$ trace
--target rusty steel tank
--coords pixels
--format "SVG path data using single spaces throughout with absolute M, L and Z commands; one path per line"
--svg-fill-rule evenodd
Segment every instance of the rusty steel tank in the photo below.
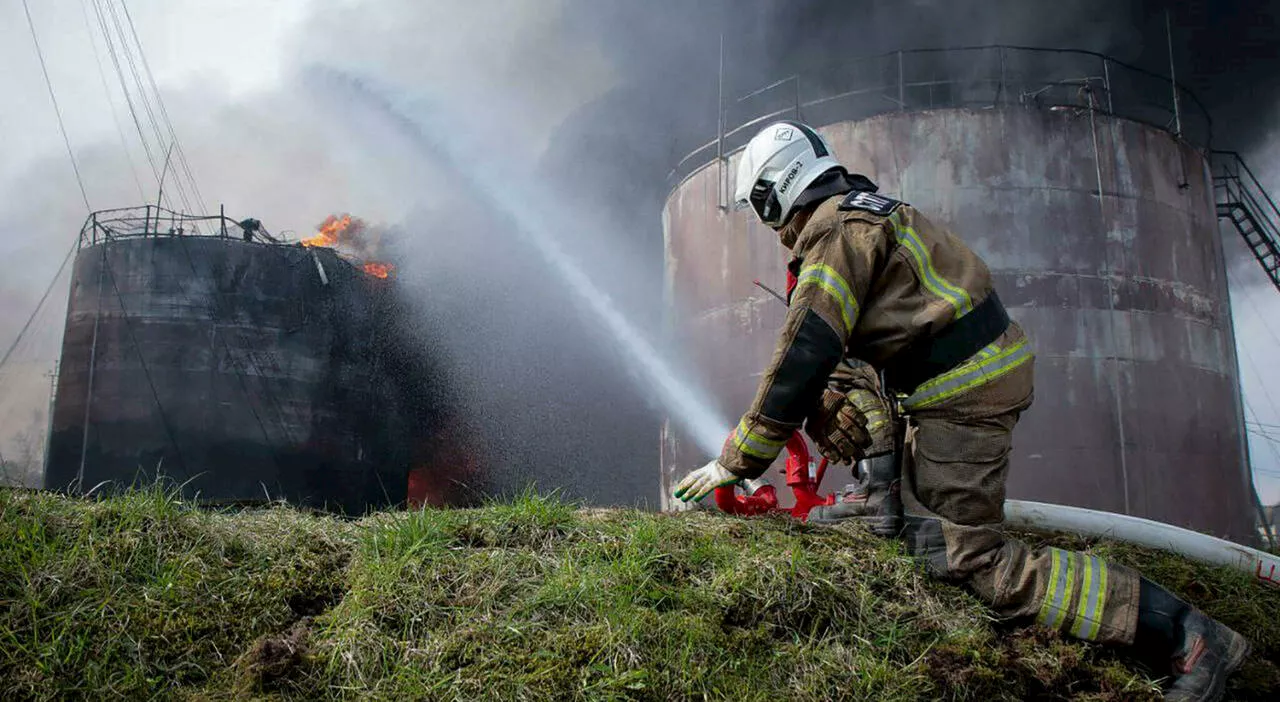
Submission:
M 1253 539 L 1253 514 L 1226 271 L 1206 153 L 1188 125 L 1186 93 L 1169 111 L 1171 120 L 1153 119 L 1148 96 L 1120 98 L 1121 73 L 1133 68 L 1090 54 L 1102 63 L 1096 70 L 1073 69 L 991 85 L 974 79 L 972 70 L 941 99 L 912 101 L 910 72 L 857 95 L 795 104 L 800 109 L 766 115 L 729 134 L 741 144 L 769 120 L 801 116 L 819 128 L 845 165 L 874 179 L 883 193 L 906 201 L 955 232 L 986 259 L 1008 312 L 1028 331 L 1037 355 L 1035 402 L 1015 430 L 1008 497 L 1078 506 L 1144 517 L 1246 542 Z M 771 351 L 786 309 L 753 280 L 782 288 L 788 252 L 747 212 L 725 207 L 738 154 L 726 137 L 685 162 L 664 208 L 668 327 L 729 415 L 745 410 Z M 662 436 L 662 491 L 668 496 L 673 478 L 708 459 L 668 424 Z M 903 98 L 890 113 L 871 102 L 885 94 Z M 1044 85 L 1036 99 L 1008 99 Z M 1003 49 L 1002 70 L 1016 63 Z M 1035 66 L 1051 63 L 1038 54 Z
M 272 241 L 252 222 L 248 230 L 229 220 L 176 216 L 153 207 L 94 213 L 85 227 L 74 266 L 44 480 L 47 489 L 98 494 L 158 481 L 205 503 L 241 503 L 277 500 L 353 514 L 406 501 L 409 468 L 431 463 L 422 450 L 436 421 L 429 370 L 395 324 L 402 317 L 390 281 L 377 266 L 363 270 L 328 248 L 309 248 Z

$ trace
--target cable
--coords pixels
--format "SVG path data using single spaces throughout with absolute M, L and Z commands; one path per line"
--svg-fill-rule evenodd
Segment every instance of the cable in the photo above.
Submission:
M 271 454 L 273 463 L 279 468 L 280 461 L 262 417 L 254 403 L 254 396 L 248 385 L 247 374 L 238 355 L 234 353 L 225 336 L 216 335 L 230 363 L 244 394 L 247 406 L 262 434 L 264 443 Z M 262 394 L 266 396 L 268 405 L 273 405 L 278 417 L 277 422 L 282 440 L 292 444 L 297 443 L 285 425 L 283 405 L 279 401 L 267 383 L 266 376 L 256 362 L 249 358 L 249 367 L 262 378 Z M 216 329 L 218 325 L 213 302 L 207 300 L 203 305 L 194 301 L 183 286 L 179 285 L 178 292 L 186 303 L 193 308 L 203 308 L 210 324 Z M 176 237 L 194 277 L 200 276 L 191 253 L 186 235 Z M 214 295 L 221 296 L 226 294 L 215 289 Z M 157 397 L 157 406 L 163 410 Z
M 1258 386 L 1261 390 L 1264 398 L 1273 416 L 1279 416 L 1280 412 L 1265 382 L 1259 382 Z M 1258 370 L 1258 368 L 1247 348 L 1243 349 L 1247 364 L 1255 375 L 1262 381 L 1264 377 Z M 1255 422 L 1257 417 L 1255 413 Z
M 1263 327 L 1275 343 L 1277 348 L 1280 348 L 1280 336 L 1271 327 L 1269 322 L 1256 303 L 1248 285 L 1241 286 L 1243 295 L 1254 313 L 1262 323 Z
M 108 2 L 108 8 L 112 9 L 108 0 L 92 0 L 101 33 L 107 46 L 118 81 L 124 94 L 129 111 L 155 181 L 159 187 L 163 175 L 143 126 L 120 59 L 120 53 L 128 50 L 122 36 L 114 39 L 107 20 L 107 12 L 103 10 L 101 2 Z M 158 204 L 164 205 L 167 200 L 171 209 L 178 209 L 173 206 L 169 195 L 160 188 L 162 198 Z M 149 109 L 149 105 L 145 100 L 140 81 L 138 85 L 139 93 L 137 100 L 143 102 L 143 107 Z M 125 54 L 126 61 L 132 61 L 131 54 Z M 154 120 L 151 125 L 159 138 L 159 130 L 154 129 Z M 161 142 L 159 146 L 163 149 L 163 139 L 157 139 Z M 182 204 L 189 209 L 189 203 Z M 117 52 L 117 40 L 120 45 Z
M 14 351 L 27 332 L 51 293 L 71 257 L 77 251 L 79 240 L 78 234 L 76 241 L 64 257 L 54 277 L 46 287 L 35 308 L 13 342 L 6 351 L 3 357 L 0 357 L 0 369 L 2 369 L 9 360 Z
M 1247 347 L 1243 345 L 1237 345 L 1244 354 L 1246 362 L 1252 371 L 1259 379 L 1259 386 L 1274 416 L 1276 412 L 1276 406 L 1267 387 L 1265 380 L 1259 371 Z M 1265 432 L 1247 428 L 1249 424 L 1246 416 L 1246 434 L 1258 435 L 1266 443 L 1276 461 L 1277 466 L 1280 466 L 1280 441 Z M 1280 344 L 1280 339 L 1276 335 L 1253 301 L 1248 289 L 1244 286 L 1246 300 L 1263 323 L 1264 329 Z M 1280 469 L 1272 468 L 1266 468 L 1256 465 L 1251 465 L 1254 476 L 1264 476 L 1272 478 L 1280 478 Z M 1260 425 L 1257 414 L 1241 389 L 1241 398 L 1248 414 L 1253 416 L 1254 424 Z M 1256 480 L 1250 480 L 1255 496 L 1257 495 Z
M 266 446 L 271 453 L 273 463 L 280 467 L 279 459 L 261 415 L 254 405 L 254 396 L 248 387 L 247 374 L 241 364 L 241 359 L 234 353 L 225 336 L 215 334 L 232 365 L 232 369 L 240 385 L 250 412 L 259 428 Z M 277 422 L 281 438 L 290 444 L 296 443 L 291 433 L 287 430 L 283 406 L 267 383 L 266 377 L 259 365 L 253 360 L 251 352 L 247 352 L 249 367 L 262 379 L 262 394 L 266 396 L 268 405 L 273 405 L 278 417 Z M 213 302 L 209 301 L 202 305 L 195 302 L 184 287 L 179 284 L 178 291 L 187 304 L 194 308 L 203 308 L 210 324 L 216 330 L 218 323 Z M 186 236 L 177 236 L 177 240 L 194 278 L 199 278 L 200 274 L 192 256 Z M 221 297 L 226 294 L 218 290 L 215 285 L 214 295 Z
M 179 162 L 185 172 L 195 194 L 196 202 L 201 208 L 201 212 L 208 212 L 208 208 L 199 189 L 198 184 L 192 173 L 183 148 L 177 136 L 163 99 L 152 73 L 130 12 L 125 0 L 120 0 L 120 4 L 125 14 L 134 42 L 137 46 L 140 59 L 164 121 L 173 142 L 176 146 Z
M 258 349 L 259 353 L 266 358 L 266 363 L 260 363 L 255 356 L 255 350 L 242 343 L 242 349 L 251 369 L 255 371 L 260 380 L 260 385 L 269 405 L 274 409 L 277 416 L 277 426 L 280 433 L 290 444 L 295 443 L 292 433 L 287 427 L 284 407 L 267 382 L 267 374 L 263 372 L 263 367 L 278 374 L 281 370 L 279 363 L 269 349 Z M 229 347 L 227 347 L 228 355 L 230 355 Z
M 47 426 L 45 414 L 49 388 L 46 372 L 56 354 L 45 344 L 55 335 L 48 332 L 56 328 L 56 305 L 45 305 L 38 314 L 31 330 L 10 360 L 9 370 L 0 373 L 0 444 L 8 443 L 12 447 L 14 441 L 32 441 L 31 445 L 23 447 L 28 455 L 38 442 L 42 445 Z M 32 400 L 43 394 L 43 401 L 33 405 Z
M 160 126 L 160 122 L 152 105 L 141 76 L 126 34 L 115 6 L 110 0 L 105 0 L 120 39 L 123 52 L 139 92 L 139 98 L 147 115 L 151 129 L 155 134 L 157 142 L 163 148 L 166 141 Z M 192 204 L 186 188 L 181 178 L 176 178 L 173 182 L 177 189 L 179 198 L 182 202 L 185 210 L 190 213 L 195 210 Z M 170 141 L 170 151 L 176 144 Z M 162 167 L 161 178 L 165 177 Z M 141 46 L 138 52 L 141 56 Z
M 248 406 L 263 436 L 264 442 L 271 452 L 273 462 L 279 467 L 279 461 L 265 426 L 255 407 L 242 370 L 225 337 L 218 337 L 240 383 Z M 262 389 L 269 402 L 274 405 L 278 418 L 277 423 L 283 438 L 291 444 L 295 443 L 292 436 L 286 427 L 283 407 L 267 384 L 266 377 L 257 363 L 253 361 L 251 352 L 247 353 L 252 368 L 262 380 Z M 177 237 L 194 277 L 198 279 L 199 275 L 185 237 Z M 217 321 L 213 305 L 209 304 L 205 310 L 210 323 L 216 330 Z M 179 286 L 181 293 L 188 303 L 195 306 L 185 289 Z M 222 291 L 215 291 L 215 295 L 223 295 Z
M 1250 435 L 1257 436 L 1266 440 L 1273 441 L 1280 441 L 1280 436 L 1258 432 L 1251 430 L 1247 430 Z
M 1251 422 L 1246 420 L 1245 425 L 1247 435 L 1257 437 L 1265 443 L 1276 461 L 1276 466 L 1280 466 L 1280 437 L 1274 436 L 1269 432 L 1280 429 L 1280 425 L 1266 424 L 1257 421 L 1257 414 L 1248 401 L 1242 388 L 1241 396 L 1247 412 L 1255 419 Z M 1248 285 L 1237 284 L 1241 294 L 1250 309 L 1258 318 L 1266 332 L 1276 344 L 1280 346 L 1280 339 L 1259 307 Z M 1243 344 L 1238 344 L 1250 369 L 1259 378 L 1259 386 L 1274 415 L 1276 409 L 1264 378 L 1259 372 L 1247 347 Z M 1280 480 L 1280 467 L 1262 467 L 1255 464 L 1251 466 L 1255 479 L 1253 487 L 1257 497 L 1256 479 L 1260 477 Z M 1260 517 L 1265 523 L 1265 516 L 1260 513 Z M 1260 504 L 1260 500 L 1256 500 L 1256 504 Z
M 7 379 L 24 377 L 25 366 L 49 356 L 52 351 L 48 331 L 54 327 L 53 312 L 58 306 L 52 302 L 57 298 L 51 297 L 49 303 L 40 306 L 27 332 L 16 346 L 5 367 L 0 370 L 0 383 Z M 65 274 L 58 277 L 55 289 L 60 289 L 65 278 Z M 0 399 L 2 405 L 4 399 Z
M 30 12 L 27 0 L 22 0 L 23 5 L 34 46 L 38 57 L 42 72 L 55 112 L 60 131 L 87 211 L 92 211 L 84 184 L 71 145 L 51 81 Z
M 124 55 L 139 91 L 138 97 L 147 116 L 151 130 L 155 133 L 157 140 L 163 144 L 163 136 L 155 113 L 146 94 L 146 88 L 142 81 L 115 8 L 109 0 L 105 0 L 119 36 L 121 51 Z M 158 183 L 161 177 L 156 171 L 156 164 L 128 88 L 128 82 L 125 77 L 101 7 L 95 0 L 95 10 L 114 65 L 139 135 Z M 124 302 L 113 274 L 108 267 L 108 272 L 111 279 L 113 289 L 121 306 L 125 326 L 135 350 L 138 354 L 147 383 L 160 414 L 169 441 L 185 464 L 180 447 L 176 442 L 168 417 L 160 400 L 138 343 L 128 319 L 128 314 L 124 307 Z M 148 65 L 126 4 L 121 0 L 121 5 L 125 12 L 130 24 L 130 28 L 153 90 L 156 94 L 157 102 L 161 108 L 166 127 L 173 140 L 170 148 L 179 150 L 179 161 L 198 197 L 198 188 L 174 130 Z M 252 397 L 238 359 L 232 352 L 225 338 L 221 338 L 222 344 L 232 364 L 242 388 L 251 412 L 263 435 L 264 442 L 270 451 L 274 462 L 279 463 L 267 430 L 253 402 Z M 267 383 L 265 378 L 250 355 L 249 361 L 263 379 L 263 391 L 269 401 L 275 405 L 283 437 L 292 443 L 292 438 L 285 427 L 283 408 Z M 191 204 L 181 178 L 176 178 L 175 182 L 179 197 L 188 210 L 192 209 Z M 180 236 L 180 242 L 192 271 L 196 274 L 196 269 L 185 239 Z M 216 326 L 216 319 L 211 306 L 208 311 L 210 322 Z M 184 289 L 182 296 L 191 302 Z M 201 199 L 201 207 L 205 207 Z M 199 229 L 193 225 L 193 229 Z
M 160 129 L 159 124 L 139 73 L 138 68 L 115 6 L 110 0 L 103 0 L 106 4 L 120 41 L 120 47 L 138 90 L 138 98 L 146 114 L 148 125 L 155 136 L 159 148 L 162 152 L 165 147 L 165 139 Z M 175 184 L 184 210 L 189 212 L 193 210 L 180 180 L 176 180 Z M 158 185 L 163 186 L 164 168 L 162 166 L 157 176 Z
M 1263 328 L 1275 343 L 1280 348 L 1280 336 L 1271 327 L 1269 322 L 1256 303 L 1248 285 L 1240 284 L 1239 287 L 1246 302 L 1262 324 Z M 1265 382 L 1260 382 L 1259 386 L 1272 412 L 1272 416 L 1280 415 L 1276 404 L 1272 398 Z M 1249 366 L 1260 381 L 1264 381 L 1264 377 L 1260 372 L 1247 347 L 1240 345 Z
M 1247 430 L 1247 433 L 1253 436 L 1256 436 L 1265 440 L 1280 443 L 1280 437 L 1252 430 Z
M 1278 467 L 1280 465 L 1280 451 L 1271 437 L 1264 435 L 1265 438 Z M 1252 416 L 1255 423 L 1259 417 L 1242 390 L 1241 398 L 1248 414 Z M 1276 410 L 1265 382 L 1260 382 L 1259 386 L 1274 415 Z M 1245 361 L 1256 376 L 1261 380 L 1262 376 L 1258 372 L 1253 360 L 1247 349 L 1242 349 L 1245 353 Z M 1264 474 L 1269 474 L 1268 469 L 1263 469 L 1255 465 L 1253 469 L 1255 473 L 1260 471 Z M 1259 432 L 1249 430 L 1246 423 L 1246 432 L 1258 435 Z
M 134 162 L 128 146 L 128 142 L 117 113 L 117 108 L 111 93 L 94 36 L 94 32 L 91 26 L 86 0 L 80 0 L 83 18 L 90 42 L 101 83 L 110 108 L 112 118 L 121 142 L 122 147 L 141 200 L 145 202 L 146 196 Z
M 127 85 L 117 52 L 106 23 L 106 19 L 98 0 L 92 0 L 101 31 L 105 41 L 128 107 L 141 143 L 150 166 L 153 177 L 158 183 L 159 179 L 159 170 L 156 165 L 154 156 L 143 129 Z
M 61 335 L 52 333 L 61 331 L 62 318 L 58 314 L 58 305 L 49 303 L 51 293 L 65 278 L 67 258 L 59 267 L 23 328 L 7 351 L 0 367 L 0 443 L 18 451 L 7 455 L 9 469 L 19 468 L 20 474 L 28 474 L 42 464 L 49 427 L 47 414 L 52 396 L 43 379 L 49 377 L 46 371 L 56 357 Z M 34 408 L 31 400 L 42 394 L 44 399 Z
M 178 456 L 179 462 L 185 466 L 185 461 L 180 447 L 175 439 L 165 410 L 160 400 L 140 347 L 134 334 L 132 326 L 129 321 L 129 315 L 104 249 L 102 262 L 121 310 L 121 318 L 123 322 L 128 336 L 138 358 L 146 381 L 157 407 L 166 435 Z
M 1269 436 L 1261 435 L 1261 437 L 1266 441 L 1277 464 L 1278 468 L 1264 468 L 1256 465 L 1252 466 L 1253 473 L 1267 475 L 1271 477 L 1280 477 L 1280 448 L 1276 447 L 1280 445 L 1280 441 Z M 1248 400 L 1242 397 L 1247 414 L 1252 416 L 1256 419 L 1257 415 Z M 1246 433 L 1250 433 L 1255 435 L 1259 435 L 1257 432 L 1246 429 Z

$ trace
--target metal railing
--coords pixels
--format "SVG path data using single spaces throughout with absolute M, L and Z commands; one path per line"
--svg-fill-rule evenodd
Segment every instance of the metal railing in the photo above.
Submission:
M 844 61 L 798 75 L 788 76 L 731 101 L 722 97 L 717 125 L 724 125 L 714 139 L 691 150 L 670 172 L 667 179 L 672 187 L 694 171 L 741 148 L 762 125 L 780 119 L 797 119 L 816 126 L 861 119 L 891 112 L 963 107 L 988 109 L 1016 105 L 1040 107 L 1090 109 L 1157 127 L 1206 150 L 1210 147 L 1213 126 L 1207 109 L 1193 93 L 1170 78 L 1096 52 L 1001 45 L 908 50 Z
M 187 236 L 229 238 L 273 244 L 283 243 L 264 229 L 259 222 L 250 219 L 239 221 L 226 217 L 224 212 L 217 215 L 194 215 L 176 212 L 153 205 L 103 210 L 91 213 L 82 227 L 79 239 L 79 248 L 117 239 L 150 237 L 154 238 Z
M 1230 220 L 1240 234 L 1276 288 L 1280 291 L 1280 209 L 1238 153 L 1225 151 L 1213 151 L 1213 178 L 1218 218 Z

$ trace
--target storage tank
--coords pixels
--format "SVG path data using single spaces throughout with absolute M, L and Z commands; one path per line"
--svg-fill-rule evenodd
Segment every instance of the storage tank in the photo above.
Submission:
M 330 250 L 267 242 L 262 234 L 222 220 L 202 221 L 165 214 L 161 222 L 152 208 L 93 214 L 86 227 L 75 259 L 45 478 L 45 488 L 81 492 L 151 484 L 160 475 L 183 487 L 183 494 L 213 503 L 286 499 L 294 503 L 359 513 L 371 507 L 404 502 L 410 460 L 421 461 L 407 437 L 429 431 L 431 410 L 420 406 L 424 394 L 416 361 L 406 361 L 395 335 L 392 282 L 370 275 Z M 202 223 L 207 235 L 194 235 Z
M 844 164 L 878 182 L 882 193 L 907 201 L 959 235 L 986 259 L 1009 314 L 1026 328 L 1037 354 L 1035 402 L 1016 428 L 1008 497 L 1061 503 L 1150 518 L 1246 542 L 1255 538 L 1227 281 L 1208 162 L 1183 113 L 1193 104 L 1181 90 L 1164 96 L 1170 119 L 1163 121 L 1136 83 L 1151 75 L 1099 57 L 1097 70 L 1055 70 L 1047 52 L 1034 56 L 1040 75 L 1006 73 L 1017 50 L 995 48 L 1001 55 L 999 83 L 978 78 L 972 60 L 931 61 L 966 73 L 952 84 L 932 74 L 930 92 L 943 85 L 943 99 L 911 100 L 912 76 L 900 66 L 894 79 L 857 93 L 796 103 L 796 111 L 773 113 L 729 133 L 742 143 L 767 121 L 799 115 L 815 122 Z M 782 287 L 788 255 L 772 231 L 755 222 L 750 213 L 724 208 L 739 154 L 720 140 L 714 146 L 728 157 L 687 158 L 664 210 L 670 328 L 728 412 L 746 409 L 786 311 L 778 301 L 752 284 L 755 278 Z M 663 435 L 662 488 L 665 499 L 674 478 L 707 459 L 668 425 Z M 1120 98 L 1121 75 L 1133 71 L 1125 84 L 1136 93 Z M 893 110 L 873 106 L 884 95 L 905 98 L 886 102 Z

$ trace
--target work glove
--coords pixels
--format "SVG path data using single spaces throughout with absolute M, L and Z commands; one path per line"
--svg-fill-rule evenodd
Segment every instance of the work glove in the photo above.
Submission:
M 832 463 L 841 464 L 852 464 L 863 458 L 865 449 L 871 446 L 872 439 L 867 429 L 867 419 L 846 394 L 827 387 L 820 402 L 806 421 L 805 432 L 815 443 L 820 453 Z
M 702 467 L 689 473 L 678 483 L 673 496 L 685 502 L 691 500 L 700 501 L 717 488 L 738 483 L 740 478 L 721 466 L 717 458 Z

